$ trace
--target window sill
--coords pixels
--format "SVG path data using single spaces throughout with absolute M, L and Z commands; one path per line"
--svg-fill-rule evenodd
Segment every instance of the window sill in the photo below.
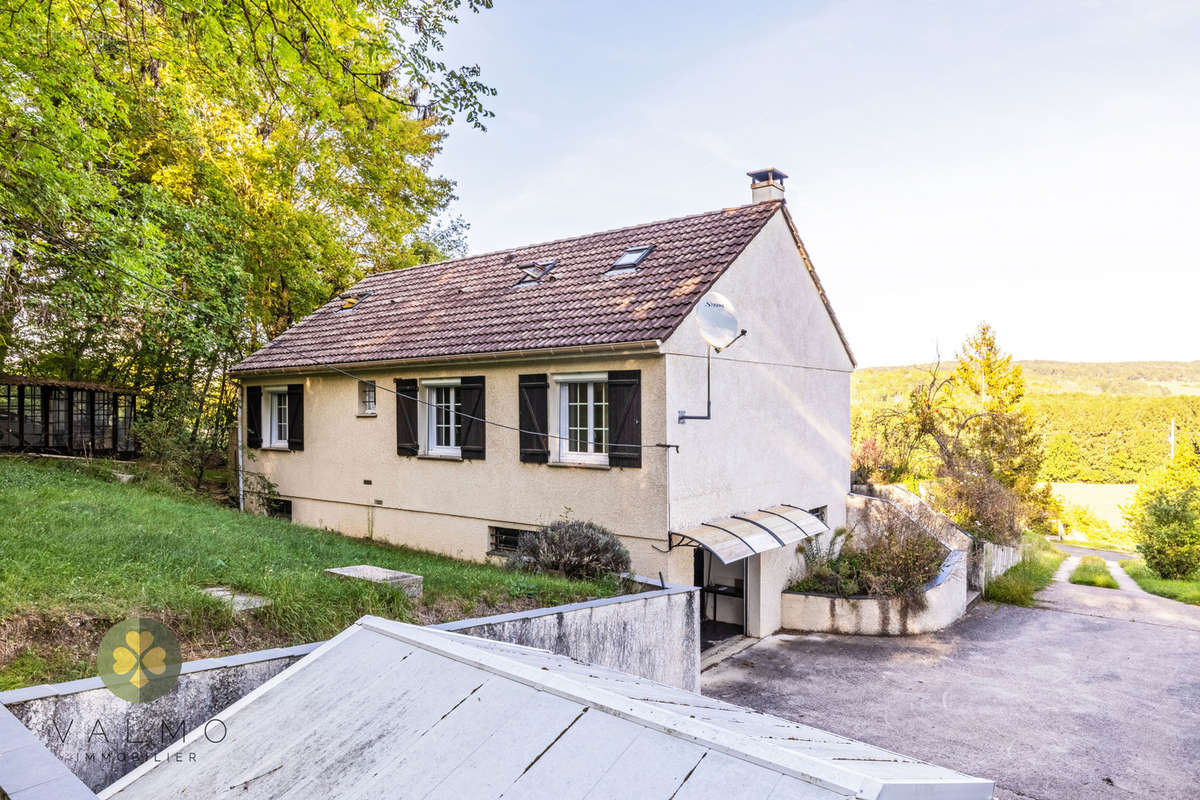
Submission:
M 376 412 L 360 412 L 356 414 L 356 418 L 375 418 L 378 416 Z
M 517 555 L 517 550 L 493 550 L 495 549 L 486 551 L 487 556 L 504 558 L 508 558 Z
M 292 452 L 287 445 L 263 445 L 260 449 L 262 450 L 278 452 Z
M 595 470 L 610 470 L 611 466 L 607 463 L 585 462 L 563 461 L 548 461 L 547 465 L 553 467 L 590 469 Z
M 419 453 L 416 457 L 420 459 L 459 462 L 465 461 L 460 455 L 429 453 Z

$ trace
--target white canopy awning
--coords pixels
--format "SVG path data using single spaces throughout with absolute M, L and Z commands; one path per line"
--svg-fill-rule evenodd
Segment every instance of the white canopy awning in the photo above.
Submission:
M 829 531 L 829 527 L 813 514 L 794 506 L 783 504 L 750 512 L 737 514 L 703 523 L 687 530 L 670 534 L 670 546 L 698 546 L 707 549 L 724 564 L 729 564 L 753 555 L 786 546 L 792 546 L 804 539 Z

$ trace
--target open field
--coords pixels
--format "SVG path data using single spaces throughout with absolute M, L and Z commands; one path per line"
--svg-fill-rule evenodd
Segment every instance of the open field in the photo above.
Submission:
M 1121 507 L 1130 503 L 1137 488 L 1137 484 L 1099 484 L 1055 482 L 1051 484 L 1053 493 L 1066 503 L 1087 508 L 1099 519 L 1115 529 L 1124 529 L 1126 525 Z
M 94 673 L 94 651 L 107 628 L 132 614 L 157 618 L 179 635 L 186 660 L 326 639 L 366 613 L 422 624 L 569 602 L 618 592 L 618 585 L 576 582 L 530 574 L 342 536 L 276 519 L 239 513 L 205 501 L 104 481 L 73 462 L 37 463 L 7 457 L 0 460 L 0 640 L 0 690 L 28 684 L 66 680 Z M 340 580 L 323 574 L 322 569 L 364 563 L 423 575 L 425 596 L 415 603 L 396 590 L 365 582 Z M 200 591 L 218 584 L 272 600 L 270 607 L 234 617 L 226 605 Z

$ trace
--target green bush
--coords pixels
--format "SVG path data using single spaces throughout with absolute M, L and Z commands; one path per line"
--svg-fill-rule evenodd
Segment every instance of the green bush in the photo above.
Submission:
M 573 520 L 559 520 L 533 533 L 522 534 L 518 544 L 518 552 L 511 560 L 512 566 L 534 572 L 559 573 L 568 578 L 595 579 L 628 571 L 630 566 L 630 557 L 627 549 L 611 531 L 592 522 Z
M 1138 547 L 1148 567 L 1164 579 L 1187 579 L 1200 569 L 1200 456 L 1189 448 L 1181 448 L 1175 460 L 1164 469 L 1148 478 L 1139 488 L 1131 505 L 1126 512 L 1130 527 L 1138 540 Z

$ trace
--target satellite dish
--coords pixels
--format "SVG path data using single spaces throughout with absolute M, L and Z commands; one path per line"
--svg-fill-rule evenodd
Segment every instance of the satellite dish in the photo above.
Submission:
M 719 351 L 733 342 L 739 335 L 740 329 L 733 304 L 724 296 L 714 291 L 703 296 L 698 304 L 697 323 L 700 334 L 707 343 Z

